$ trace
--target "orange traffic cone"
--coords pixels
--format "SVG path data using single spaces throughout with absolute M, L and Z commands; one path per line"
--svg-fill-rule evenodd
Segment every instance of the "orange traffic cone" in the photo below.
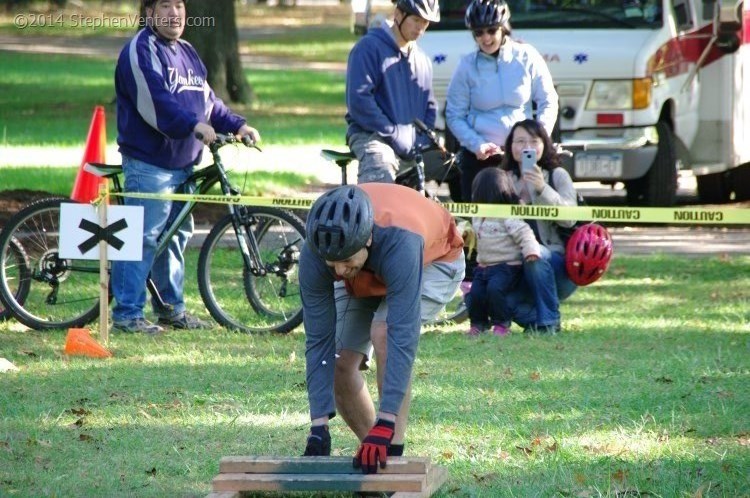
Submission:
M 79 168 L 73 189 L 71 195 L 71 199 L 79 202 L 86 203 L 90 202 L 98 197 L 99 191 L 99 186 L 106 180 L 83 170 L 84 165 L 88 162 L 96 162 L 101 163 L 105 162 L 106 137 L 105 118 L 104 108 L 96 105 L 88 134 L 83 158 Z
M 107 358 L 112 356 L 112 353 L 97 343 L 90 335 L 88 329 L 74 328 L 70 328 L 66 337 L 66 341 L 64 349 L 64 353 L 68 355 L 74 355 L 85 356 L 95 358 Z

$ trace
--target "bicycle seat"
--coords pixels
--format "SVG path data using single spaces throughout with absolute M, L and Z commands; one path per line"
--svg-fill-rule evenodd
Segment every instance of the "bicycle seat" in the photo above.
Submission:
M 336 151 L 327 149 L 321 149 L 321 156 L 327 160 L 334 162 L 339 166 L 343 168 L 347 166 L 350 162 L 356 159 L 356 157 L 353 153 L 349 151 L 345 152 Z
M 108 178 L 122 173 L 122 166 L 120 165 L 87 162 L 84 166 L 83 170 L 100 177 Z

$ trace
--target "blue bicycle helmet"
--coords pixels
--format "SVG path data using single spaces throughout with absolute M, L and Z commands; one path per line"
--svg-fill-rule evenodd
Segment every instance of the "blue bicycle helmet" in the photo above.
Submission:
M 372 204 L 368 196 L 362 189 L 352 185 L 348 185 L 335 188 L 324 194 L 315 201 L 307 218 L 306 225 L 307 242 L 313 250 L 327 261 L 341 261 L 347 259 L 365 247 L 372 233 L 374 222 L 374 214 Z
M 510 10 L 505 0 L 473 0 L 466 9 L 465 14 L 465 24 L 467 28 L 472 29 L 504 25 L 510 20 Z
M 430 22 L 435 23 L 440 22 L 440 12 L 438 0 L 396 0 L 396 7 L 406 14 L 415 15 Z

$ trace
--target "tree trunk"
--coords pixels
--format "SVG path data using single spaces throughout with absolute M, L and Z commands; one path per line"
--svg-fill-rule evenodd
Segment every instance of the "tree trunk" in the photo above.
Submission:
M 234 0 L 215 0 L 211 1 L 196 1 L 187 3 L 187 13 L 188 19 L 183 37 L 194 46 L 207 68 L 209 84 L 217 95 L 224 100 L 242 103 L 250 103 L 253 97 L 252 90 L 244 75 L 239 55 L 238 38 L 235 15 Z

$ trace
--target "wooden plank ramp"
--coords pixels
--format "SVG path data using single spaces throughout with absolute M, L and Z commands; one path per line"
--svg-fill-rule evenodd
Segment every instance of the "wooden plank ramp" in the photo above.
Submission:
M 428 498 L 448 479 L 447 469 L 430 463 L 429 458 L 415 457 L 389 457 L 386 469 L 378 469 L 378 474 L 364 474 L 353 468 L 351 457 L 281 457 L 259 456 L 228 456 L 221 459 L 219 473 L 213 480 L 213 492 L 206 498 L 241 498 L 244 492 L 270 492 L 327 491 L 348 492 L 365 491 L 394 493 L 391 498 Z

